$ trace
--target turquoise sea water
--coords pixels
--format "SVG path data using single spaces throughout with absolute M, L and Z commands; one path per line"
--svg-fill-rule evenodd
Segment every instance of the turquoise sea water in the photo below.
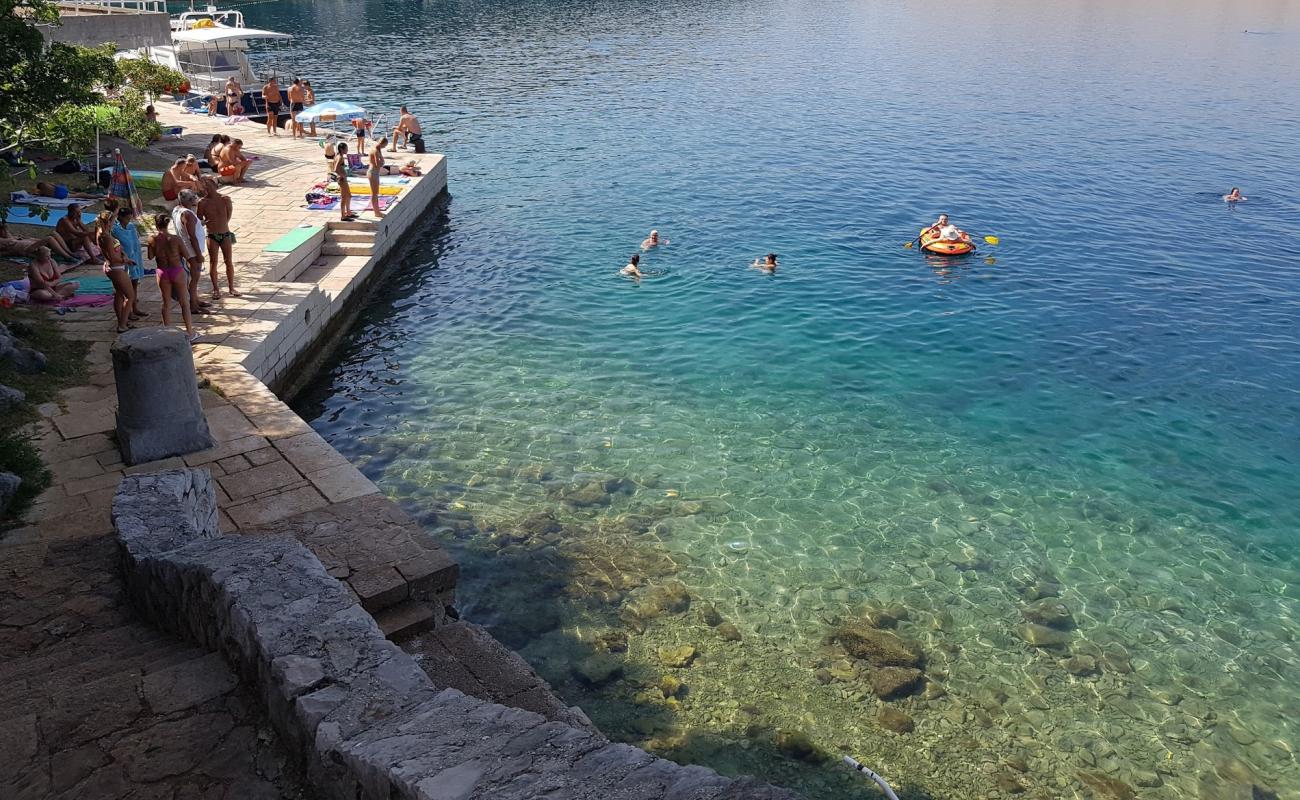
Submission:
M 1234 798 L 1300 794 L 1300 511 L 1300 301 L 1295 176 L 1300 170 L 1300 5 L 1282 2 L 978 2 L 484 3 L 277 2 L 247 7 L 248 23 L 298 34 L 293 53 L 322 98 L 411 104 L 450 166 L 452 200 L 431 214 L 326 370 L 297 401 L 314 426 L 455 550 L 464 568 L 459 607 L 520 652 L 611 735 L 681 760 L 761 775 L 819 798 L 872 796 L 867 785 L 832 765 L 791 758 L 795 732 L 829 754 L 853 753 L 914 797 Z M 872 694 L 875 673 L 830 637 L 841 625 L 884 610 L 925 653 L 926 689 L 887 703 Z M 901 246 L 939 213 L 1002 244 L 957 262 L 927 257 Z M 1068 608 L 1075 625 L 1054 648 L 1032 647 L 1022 624 L 1043 596 Z M 650 227 L 672 240 L 641 263 L 663 274 L 635 284 L 616 275 Z M 691 610 L 632 617 L 648 591 L 678 581 L 692 597 Z M 690 667 L 666 667 L 660 648 L 696 647 Z M 916 729 L 899 735 L 881 721 L 882 709 L 906 712 Z M 782 257 L 771 277 L 745 266 L 769 250 Z M 1233 209 L 1218 198 L 1235 184 L 1251 199 Z M 688 686 L 669 699 L 659 684 L 670 673 Z M 736 629 L 710 626 L 708 606 Z

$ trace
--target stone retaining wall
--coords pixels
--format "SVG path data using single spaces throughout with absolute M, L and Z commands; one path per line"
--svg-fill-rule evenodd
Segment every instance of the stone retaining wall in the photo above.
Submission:
M 726 779 L 704 768 L 679 766 L 629 746 L 612 744 L 594 731 L 437 687 L 415 660 L 385 638 L 375 622 L 309 550 L 291 536 L 222 536 L 218 531 L 215 489 L 206 470 L 183 469 L 124 477 L 113 501 L 113 519 L 131 597 L 154 622 L 222 653 L 265 702 L 271 721 L 305 762 L 309 775 L 323 796 L 351 800 L 486 798 L 645 798 L 793 800 L 793 794 L 748 780 Z

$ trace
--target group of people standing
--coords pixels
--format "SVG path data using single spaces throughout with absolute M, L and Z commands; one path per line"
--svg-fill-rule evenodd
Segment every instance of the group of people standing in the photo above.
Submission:
M 197 181 L 198 190 L 186 186 L 179 189 L 178 201 L 171 213 L 158 213 L 152 217 L 154 232 L 147 242 L 149 256 L 155 260 L 163 326 L 172 325 L 172 300 L 179 306 L 184 327 L 192 342 L 197 337 L 192 324 L 192 314 L 208 312 L 212 304 L 200 298 L 199 287 L 205 261 L 210 258 L 211 298 L 221 298 L 217 264 L 224 259 L 228 294 L 241 296 L 235 287 L 233 253 L 236 236 L 229 228 L 234 205 L 229 197 L 220 193 L 215 178 L 205 175 Z M 105 208 L 89 226 L 83 222 L 80 204 L 69 205 L 65 216 L 56 223 L 56 237 L 69 244 L 60 254 L 72 258 L 75 252 L 85 253 L 85 257 L 61 271 L 52 259 L 54 250 L 47 241 L 31 249 L 32 260 L 28 272 L 30 298 L 42 302 L 57 302 L 74 294 L 79 284 L 62 279 L 65 271 L 87 260 L 100 259 L 102 272 L 112 284 L 118 334 L 133 328 L 133 323 L 150 315 L 140 304 L 137 285 L 144 276 L 144 249 L 134 209 L 112 197 L 105 200 Z

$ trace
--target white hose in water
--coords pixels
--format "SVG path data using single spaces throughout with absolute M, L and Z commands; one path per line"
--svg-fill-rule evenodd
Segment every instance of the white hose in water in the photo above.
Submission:
M 889 800 L 900 800 L 886 781 L 886 780 L 869 768 L 849 756 L 845 755 L 843 758 L 843 762 L 858 771 L 863 773 L 874 781 L 884 793 Z

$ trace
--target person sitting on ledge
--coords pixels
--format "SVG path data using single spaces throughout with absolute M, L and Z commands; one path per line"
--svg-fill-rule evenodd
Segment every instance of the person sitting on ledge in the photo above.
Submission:
M 48 246 L 40 245 L 36 250 L 36 254 L 27 270 L 29 299 L 36 302 L 57 302 L 72 296 L 79 287 L 79 283 L 62 280 L 60 271 L 51 256 L 51 251 Z

